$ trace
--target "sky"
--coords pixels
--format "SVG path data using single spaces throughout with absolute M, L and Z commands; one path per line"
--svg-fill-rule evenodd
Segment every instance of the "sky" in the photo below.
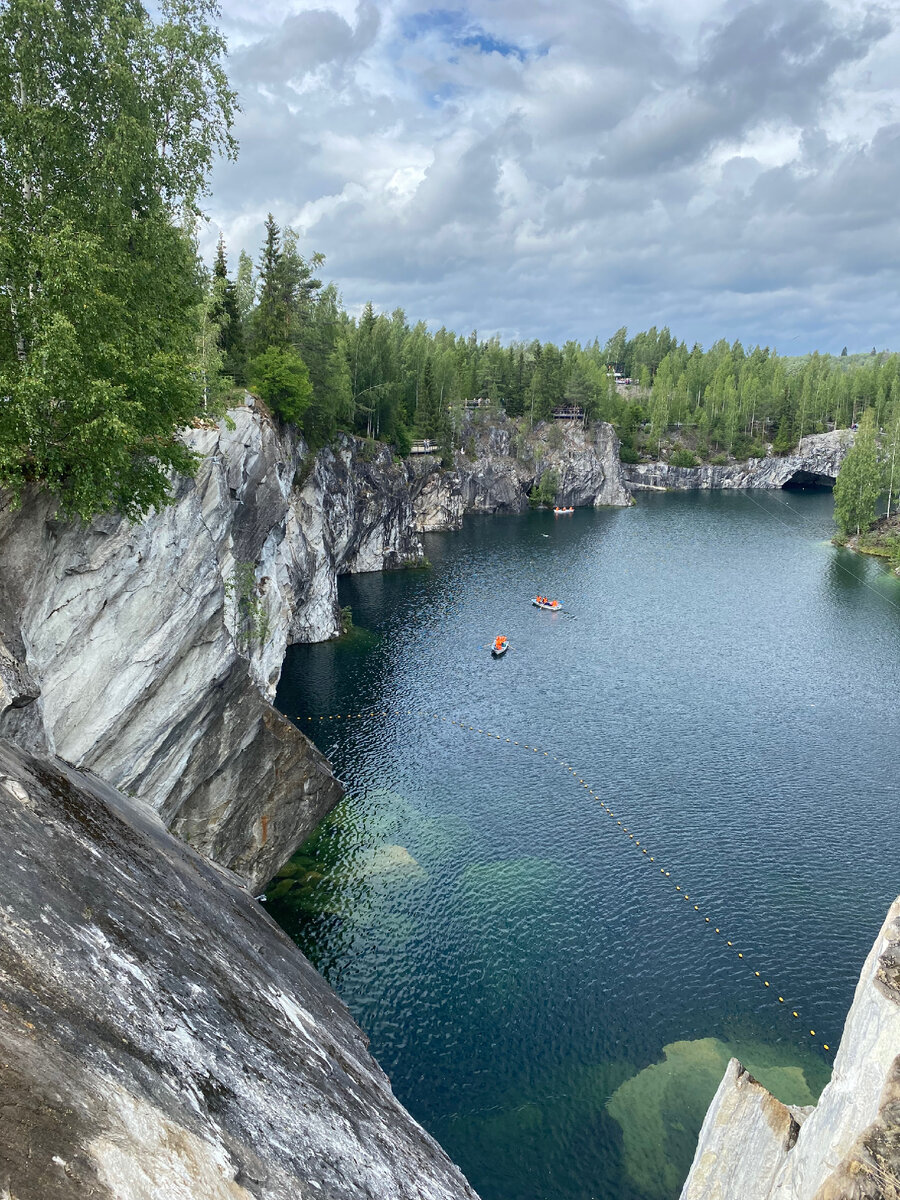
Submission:
M 476 0 L 467 7 L 428 7 L 413 0 L 223 0 L 221 23 L 229 43 L 228 73 L 240 99 L 238 160 L 215 167 L 203 246 L 208 254 L 221 229 L 233 264 L 241 247 L 257 259 L 267 212 L 298 231 L 302 253 L 324 253 L 323 280 L 334 280 L 352 313 L 370 299 L 379 311 L 402 307 L 411 321 L 506 340 L 604 341 L 622 324 L 631 332 L 667 325 L 679 339 L 709 345 L 719 337 L 775 347 L 783 354 L 900 348 L 900 6 L 841 0 Z

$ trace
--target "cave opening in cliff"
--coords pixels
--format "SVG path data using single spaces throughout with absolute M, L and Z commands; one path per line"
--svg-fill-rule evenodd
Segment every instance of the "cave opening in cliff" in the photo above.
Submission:
M 832 477 L 802 470 L 798 470 L 787 480 L 783 483 L 782 490 L 833 490 L 835 481 Z

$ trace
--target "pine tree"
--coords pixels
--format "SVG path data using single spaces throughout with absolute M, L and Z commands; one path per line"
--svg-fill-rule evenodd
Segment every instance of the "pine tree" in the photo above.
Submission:
M 842 536 L 859 535 L 870 527 L 875 519 L 877 502 L 882 490 L 882 475 L 878 460 L 873 409 L 867 408 L 862 415 L 853 445 L 844 460 L 834 487 L 835 518 Z

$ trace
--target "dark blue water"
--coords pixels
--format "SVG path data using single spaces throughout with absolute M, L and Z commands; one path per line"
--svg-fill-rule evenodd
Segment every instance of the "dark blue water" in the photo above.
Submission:
M 678 1195 L 705 1109 L 732 1052 L 787 1102 L 811 1103 L 824 1084 L 862 962 L 897 890 L 896 711 L 900 584 L 878 562 L 833 549 L 830 493 L 644 494 L 634 509 L 470 519 L 463 530 L 425 539 L 431 570 L 357 576 L 343 581 L 342 603 L 351 605 L 358 632 L 341 642 L 291 650 L 277 702 L 330 755 L 349 795 L 268 890 L 270 910 L 348 1002 L 401 1100 L 457 1161 L 486 1200 L 661 1200 Z M 561 599 L 570 615 L 542 613 L 528 603 L 537 590 Z M 484 647 L 501 631 L 514 648 L 499 662 Z M 347 719 L 376 709 L 392 715 Z M 579 778 L 616 814 L 612 819 Z

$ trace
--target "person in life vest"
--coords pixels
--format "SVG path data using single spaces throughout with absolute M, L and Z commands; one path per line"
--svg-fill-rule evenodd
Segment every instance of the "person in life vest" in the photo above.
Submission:
M 507 639 L 502 635 L 498 635 L 495 639 L 495 649 L 500 650 Z

